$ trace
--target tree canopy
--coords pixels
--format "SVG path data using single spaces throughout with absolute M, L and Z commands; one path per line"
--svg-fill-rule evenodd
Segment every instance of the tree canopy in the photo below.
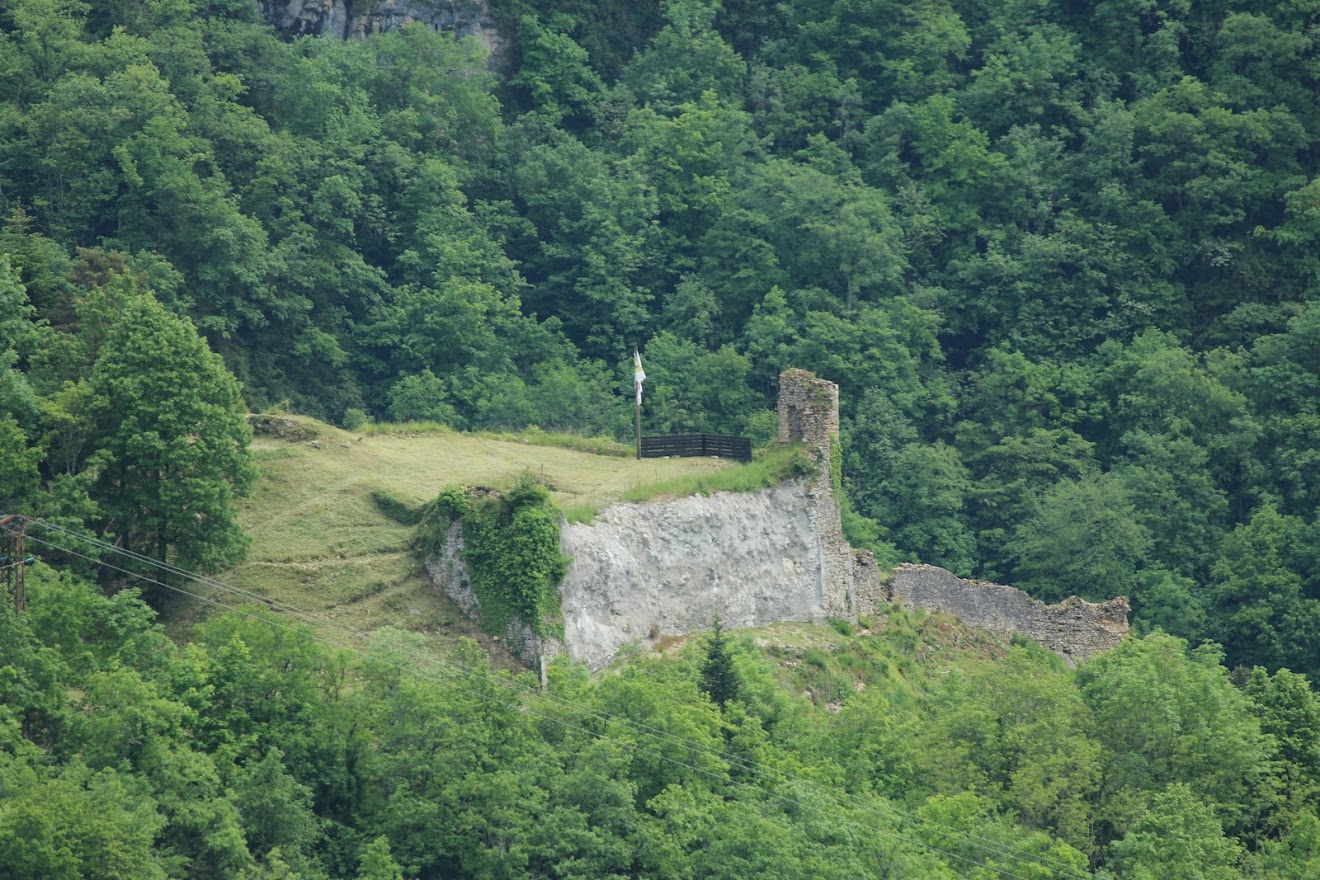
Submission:
M 1008 717 L 967 783 L 924 790 L 908 814 L 1126 877 L 1177 876 L 1176 863 L 1276 877 L 1313 874 L 1320 847 L 1297 676 L 1316 676 L 1320 591 L 1320 213 L 1319 10 L 1308 2 L 894 2 L 698 0 L 491 2 L 501 52 L 416 24 L 352 39 L 283 37 L 246 0 L 175 0 L 149 3 L 13 0 L 0 9 L 0 506 L 194 568 L 221 569 L 243 552 L 235 506 L 252 481 L 242 410 L 283 407 L 340 423 L 423 418 L 461 429 L 532 427 L 629 437 L 631 351 L 647 359 L 646 431 L 735 431 L 771 438 L 779 371 L 801 366 L 841 385 L 845 519 L 851 539 L 890 560 L 936 562 L 963 574 L 1023 585 L 1039 597 L 1129 595 L 1147 666 L 1181 656 L 1167 678 L 1099 663 L 1077 695 L 1039 694 L 1048 705 L 1087 705 L 1109 732 L 1023 763 L 1026 720 Z M 725 784 L 693 785 L 726 767 L 602 744 L 587 764 L 521 733 L 540 722 L 513 712 L 479 729 L 488 778 L 425 749 L 456 738 L 444 721 L 398 712 L 397 767 L 356 737 L 348 708 L 316 709 L 338 734 L 323 746 L 242 718 L 313 711 L 311 696 L 261 689 L 238 636 L 212 645 L 218 672 L 189 697 L 187 671 L 98 668 L 73 682 L 37 647 L 0 682 L 19 696 L 0 708 L 0 861 L 42 876 L 113 875 L 152 850 L 137 875 L 365 876 L 527 873 L 670 876 L 857 875 L 864 870 L 936 876 L 1001 869 L 968 843 L 909 828 L 875 845 L 873 813 L 827 828 L 809 791 L 781 786 L 751 808 Z M 682 737 L 758 753 L 765 732 L 737 713 L 763 697 L 740 668 L 738 698 L 715 710 L 694 677 L 601 685 L 601 699 Z M 1227 725 L 1242 784 L 1213 775 L 1194 707 L 1169 695 L 1191 688 L 1219 711 L 1250 715 L 1219 678 L 1228 667 L 1262 720 Z M 847 732 L 882 767 L 847 775 L 837 762 L 811 773 L 870 782 L 891 799 L 918 774 L 878 756 L 901 740 L 875 700 L 875 738 Z M 951 713 L 941 749 L 957 746 L 996 705 Z M 695 697 L 702 710 L 644 709 L 647 685 Z M 78 841 L 54 821 L 62 813 L 93 816 Z M 65 731 L 90 743 L 38 760 Z M 1127 763 L 1107 756 L 1126 735 L 1144 749 Z M 94 722 L 103 709 L 131 734 L 117 741 Z M 495 821 L 532 804 L 544 824 Z M 1114 719 L 1156 706 L 1149 730 Z M 268 824 L 269 790 L 293 806 Z M 19 859 L 13 840 L 44 840 Z
M 33 567 L 26 615 L 0 605 L 0 850 L 8 877 L 303 878 L 572 877 L 987 877 L 1299 877 L 1317 860 L 1316 696 L 1301 676 L 1256 669 L 1239 689 L 1213 651 L 1161 634 L 1135 639 L 1073 671 L 1043 649 L 973 636 L 940 619 L 895 610 L 866 629 L 805 628 L 756 641 L 721 630 L 662 656 L 636 657 L 598 678 L 566 663 L 551 664 L 546 686 L 492 667 L 475 643 L 438 659 L 415 633 L 381 630 L 370 644 L 345 650 L 320 633 L 250 607 L 207 621 L 187 647 L 169 641 L 133 589 L 108 597 L 92 584 L 41 565 Z

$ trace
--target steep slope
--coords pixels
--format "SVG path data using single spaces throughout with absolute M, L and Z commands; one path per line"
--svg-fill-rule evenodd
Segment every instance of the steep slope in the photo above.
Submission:
M 366 630 L 388 625 L 429 633 L 445 643 L 460 635 L 479 637 L 478 631 L 420 572 L 417 558 L 409 549 L 412 528 L 387 514 L 391 500 L 401 509 L 422 505 L 448 484 L 505 486 L 529 470 L 551 485 L 556 502 L 564 507 L 609 503 L 635 485 L 718 469 L 724 463 L 709 459 L 635 459 L 535 444 L 536 434 L 518 439 L 433 431 L 347 432 L 303 416 L 258 417 L 254 457 L 260 473 L 252 496 L 244 505 L 240 520 L 253 539 L 246 563 L 220 575 L 222 581 L 252 591 L 265 599 L 313 612 L 328 625 Z M 183 599 L 166 616 L 172 631 L 180 634 L 215 607 L 203 601 Z M 202 598 L 216 600 L 217 592 L 202 588 Z

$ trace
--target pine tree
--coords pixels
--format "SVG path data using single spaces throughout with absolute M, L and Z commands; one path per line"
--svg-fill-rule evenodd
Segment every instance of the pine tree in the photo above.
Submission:
M 721 619 L 717 613 L 713 622 L 713 631 L 706 650 L 706 656 L 701 668 L 701 687 L 722 709 L 729 701 L 738 699 L 740 694 L 740 681 L 735 667 L 729 642 L 722 625 Z

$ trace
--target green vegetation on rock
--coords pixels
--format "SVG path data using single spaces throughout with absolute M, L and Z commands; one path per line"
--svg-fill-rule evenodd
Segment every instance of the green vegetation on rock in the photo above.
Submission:
M 446 487 L 426 509 L 414 543 L 423 556 L 433 556 L 445 550 L 446 534 L 453 523 L 460 523 L 463 542 L 462 558 L 466 563 L 470 584 L 479 602 L 482 626 L 490 635 L 502 634 L 512 619 L 517 618 L 541 636 L 560 628 L 558 584 L 566 572 L 568 561 L 560 549 L 560 514 L 547 489 L 527 473 L 509 490 L 473 490 L 455 486 Z

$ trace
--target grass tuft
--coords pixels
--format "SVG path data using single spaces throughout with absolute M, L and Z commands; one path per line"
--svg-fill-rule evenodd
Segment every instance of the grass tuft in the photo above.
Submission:
M 771 487 L 790 479 L 816 474 L 816 464 L 810 460 L 810 453 L 798 444 L 772 446 L 752 462 L 728 466 L 717 471 L 683 475 L 669 479 L 641 484 L 630 488 L 623 495 L 624 501 L 641 502 L 666 497 L 684 497 L 694 495 L 708 495 L 714 492 L 749 492 Z
M 600 511 L 597 504 L 590 502 L 580 502 L 560 506 L 561 512 L 569 524 L 592 524 Z

